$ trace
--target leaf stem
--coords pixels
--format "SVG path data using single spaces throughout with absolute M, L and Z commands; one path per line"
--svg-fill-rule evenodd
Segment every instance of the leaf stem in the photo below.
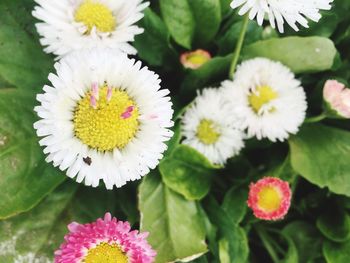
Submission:
M 244 17 L 242 26 L 238 41 L 234 52 L 233 57 L 230 68 L 229 74 L 229 78 L 233 78 L 235 71 L 239 58 L 243 44 L 246 33 L 249 20 L 248 14 L 247 13 Z
M 327 118 L 327 114 L 324 112 L 319 115 L 314 117 L 310 117 L 305 119 L 304 123 L 314 123 L 319 122 Z
M 278 256 L 274 249 L 271 245 L 270 242 L 270 238 L 264 229 L 258 226 L 255 226 L 256 231 L 260 238 L 262 242 L 269 254 L 274 263 L 278 263 L 280 261 Z

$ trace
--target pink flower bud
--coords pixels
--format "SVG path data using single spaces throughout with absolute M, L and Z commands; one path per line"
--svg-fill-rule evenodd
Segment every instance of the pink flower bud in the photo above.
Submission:
M 345 118 L 350 118 L 350 89 L 346 88 L 345 85 L 335 80 L 328 80 L 325 84 L 324 86 L 323 95 L 326 105 L 331 111 L 335 112 L 334 116 L 338 117 Z

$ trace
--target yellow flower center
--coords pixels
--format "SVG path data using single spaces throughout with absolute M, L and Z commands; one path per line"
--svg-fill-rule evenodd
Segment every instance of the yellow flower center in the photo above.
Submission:
M 281 195 L 278 191 L 278 190 L 270 186 L 266 186 L 259 192 L 258 197 L 258 206 L 263 210 L 267 212 L 271 212 L 275 211 L 280 207 L 282 200 Z
M 216 130 L 214 126 L 214 122 L 210 120 L 204 119 L 199 123 L 199 124 L 197 128 L 197 136 L 201 142 L 208 145 L 213 144 L 219 139 L 220 135 L 220 133 Z
M 201 66 L 202 65 L 210 60 L 211 59 L 207 57 L 200 53 L 193 53 L 188 56 L 187 61 L 195 65 Z
M 277 98 L 278 96 L 277 92 L 274 91 L 271 87 L 267 86 L 259 86 L 256 90 L 256 91 L 251 93 L 248 98 L 250 106 L 251 106 L 255 113 L 258 113 L 262 107 L 263 106 L 273 100 Z M 275 109 L 271 108 L 270 110 L 271 112 Z
M 75 20 L 78 22 L 82 22 L 88 29 L 88 33 L 90 33 L 94 26 L 98 31 L 103 32 L 113 32 L 116 26 L 116 21 L 111 10 L 103 4 L 96 2 L 92 0 L 85 0 L 78 8 L 75 13 Z
M 110 151 L 115 148 L 122 149 L 133 139 L 138 129 L 139 125 L 138 119 L 139 113 L 134 101 L 130 98 L 126 92 L 115 88 L 112 91 L 112 96 L 108 102 L 107 95 L 108 90 L 107 86 L 104 86 L 99 89 L 99 99 L 97 102 L 97 107 L 95 108 L 90 105 L 91 91 L 87 92 L 85 96 L 79 101 L 75 110 L 73 122 L 76 137 L 80 139 L 85 144 L 94 149 L 101 151 Z
M 116 244 L 101 243 L 94 248 L 89 250 L 87 255 L 83 261 L 85 263 L 126 263 L 128 262 L 128 258 L 119 246 Z

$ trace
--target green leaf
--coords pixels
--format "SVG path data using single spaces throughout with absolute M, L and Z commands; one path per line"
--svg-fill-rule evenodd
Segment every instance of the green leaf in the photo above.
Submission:
M 219 231 L 219 254 L 220 260 L 225 260 L 222 262 L 239 263 L 246 262 L 248 258 L 249 251 L 248 242 L 246 234 L 242 228 L 236 225 L 234 225 L 228 214 L 219 206 L 214 198 L 210 197 L 205 203 L 205 208 L 212 223 L 218 227 Z
M 289 142 L 291 150 L 291 159 L 292 167 L 302 176 L 312 183 L 317 185 L 322 188 L 327 187 L 334 193 L 350 196 L 350 161 L 350 147 L 349 143 L 350 139 L 350 133 L 342 130 L 321 125 L 313 124 L 305 125 L 297 135 L 290 138 Z
M 107 191 L 102 188 L 93 188 L 82 186 L 78 188 L 78 184 L 67 182 L 60 186 L 31 211 L 19 215 L 10 219 L 0 221 L 0 248 L 2 249 L 0 255 L 0 262 L 45 262 L 52 261 L 54 251 L 58 249 L 68 231 L 67 225 L 72 222 L 87 223 L 92 222 L 101 217 L 108 211 L 122 221 L 125 217 L 122 212 L 116 209 L 116 203 L 120 200 L 116 198 L 116 193 L 112 191 Z M 128 200 L 122 200 L 123 204 Z
M 189 49 L 190 49 L 192 45 L 192 41 L 195 31 L 195 20 L 190 6 L 187 0 L 160 0 L 160 7 L 163 19 L 170 32 L 171 35 L 177 43 Z
M 298 252 L 296 246 L 293 241 L 292 239 L 287 236 L 284 236 L 284 237 L 286 240 L 288 245 L 288 249 L 283 260 L 282 259 L 281 263 L 299 263 L 300 261 L 299 262 Z
M 349 241 L 342 243 L 336 243 L 326 240 L 325 239 L 323 246 L 323 253 L 327 262 L 328 263 L 347 263 L 349 262 L 350 254 L 350 241 Z
M 153 173 L 144 178 L 139 190 L 139 205 L 141 213 L 141 231 L 148 231 L 150 234 L 148 241 L 157 252 L 156 263 L 172 262 L 178 260 L 193 259 L 198 257 L 207 251 L 205 240 L 205 232 L 204 223 L 195 202 L 185 200 L 182 196 L 175 193 L 161 182 L 160 177 L 157 173 Z
M 247 211 L 247 202 L 246 204 L 248 197 L 248 188 L 243 188 L 234 186 L 226 193 L 222 206 L 222 207 L 228 215 L 233 223 L 234 224 L 236 225 L 240 223 L 243 219 Z
M 144 33 L 135 37 L 135 42 L 133 43 L 135 47 L 138 51 L 138 56 L 142 59 L 146 61 L 153 66 L 167 66 L 171 64 L 169 60 L 174 60 L 175 53 L 172 49 L 170 42 L 170 35 L 164 23 L 158 15 L 151 10 L 152 9 L 147 8 L 144 12 L 145 17 L 141 20 L 139 24 L 145 31 Z
M 316 223 L 318 228 L 324 236 L 333 241 L 338 242 L 344 242 L 350 239 L 350 218 L 344 209 L 340 207 L 336 204 L 331 203 L 326 207 L 328 207 L 318 218 Z
M 221 5 L 221 9 L 222 17 L 225 17 L 232 9 L 231 10 L 230 3 L 233 1 L 231 0 L 220 0 Z
M 38 143 L 38 139 L 34 131 L 33 126 L 35 119 L 33 110 L 34 106 L 34 98 L 16 90 L 4 89 L 0 91 L 0 172 L 0 218 L 5 218 L 29 210 L 41 201 L 45 196 L 62 183 L 65 178 L 60 171 L 49 164 L 45 163 L 45 157 L 41 148 Z
M 34 2 L 28 0 L 20 1 L 4 0 L 0 2 L 0 10 L 2 10 L 0 18 L 0 41 L 1 45 L 0 52 L 0 74 L 3 79 L 19 88 L 27 90 L 38 90 L 46 81 L 48 73 L 51 71 L 53 63 L 52 58 L 44 53 L 34 32 L 34 20 L 30 13 L 33 8 Z
M 282 233 L 292 239 L 295 245 L 298 252 L 298 257 L 300 263 L 312 262 L 321 255 L 322 237 L 316 227 L 308 223 L 301 221 L 296 221 L 287 225 L 282 231 Z
M 195 41 L 196 45 L 202 47 L 211 41 L 214 37 L 218 31 L 220 26 L 221 20 L 221 15 L 220 0 L 187 0 L 192 10 L 194 16 L 196 28 L 195 26 L 194 43 Z
M 159 166 L 159 169 L 165 184 L 171 189 L 185 196 L 186 199 L 191 200 L 199 200 L 206 196 L 210 189 L 212 176 L 214 172 L 212 168 L 215 168 L 206 158 L 193 148 L 185 145 L 178 145 L 170 156 L 162 160 Z
M 315 72 L 328 70 L 332 68 L 337 52 L 333 42 L 327 38 L 321 37 L 286 37 L 286 38 L 263 40 L 265 41 L 260 41 L 246 47 L 243 51 L 244 59 L 248 59 L 258 57 L 265 57 L 275 61 L 279 61 L 290 68 L 294 73 Z
M 201 90 L 207 86 L 220 81 L 227 78 L 231 61 L 232 59 L 232 55 L 229 55 L 225 57 L 216 57 L 210 60 L 198 69 L 189 71 L 184 80 L 181 87 L 181 93 L 187 97 L 191 97 L 195 96 L 197 90 Z
M 65 183 L 30 212 L 25 213 L 8 220 L 0 221 L 0 246 L 1 250 L 0 257 L 0 262 L 34 262 L 34 260 L 42 262 L 46 262 L 53 257 L 53 252 L 50 256 L 40 253 L 41 248 L 47 245 L 48 238 L 51 230 L 56 225 L 56 221 L 67 205 L 73 196 L 76 190 L 76 185 Z M 57 245 L 54 249 L 57 249 L 59 243 L 63 242 L 63 233 Z

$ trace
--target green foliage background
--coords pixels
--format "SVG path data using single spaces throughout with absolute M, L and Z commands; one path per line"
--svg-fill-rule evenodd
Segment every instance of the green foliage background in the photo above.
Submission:
M 212 262 L 233 263 L 260 262 L 309 263 L 349 263 L 350 248 L 350 122 L 346 120 L 325 120 L 318 124 L 304 124 L 300 132 L 286 143 L 250 140 L 241 155 L 231 159 L 225 167 L 215 167 L 194 149 L 178 144 L 182 141 L 178 122 L 174 129 L 175 135 L 169 144 L 169 149 L 158 168 L 140 182 L 131 183 L 120 189 L 108 191 L 102 187 L 95 189 L 76 184 L 46 162 L 33 128 L 35 97 L 47 80 L 48 73 L 53 70 L 53 57 L 43 53 L 34 26 L 35 21 L 30 14 L 35 2 L 31 0 L 0 0 L 0 262 L 14 262 L 23 257 L 34 258 L 40 263 L 53 258 L 53 253 L 63 241 L 67 223 L 74 221 L 85 223 L 96 219 L 108 211 L 120 219 L 129 220 L 134 227 L 150 233 L 149 241 L 158 252 L 156 262 L 161 263 L 179 260 L 201 263 Z M 134 46 L 138 49 L 138 58 L 162 77 L 164 87 L 170 89 L 178 116 L 196 94 L 196 90 L 209 85 L 217 85 L 228 76 L 229 66 L 243 20 L 229 8 L 230 0 L 153 0 L 140 23 L 146 32 L 137 37 Z M 310 117 L 322 112 L 322 85 L 329 78 L 335 78 L 349 84 L 350 1 L 336 0 L 331 11 L 324 12 L 322 20 L 297 33 L 291 30 L 281 36 L 268 26 L 260 28 L 255 21 L 250 21 L 240 60 L 261 56 L 280 61 L 291 68 L 302 82 L 308 97 Z M 273 223 L 258 221 L 247 208 L 246 202 L 249 183 L 266 175 L 277 176 L 292 183 L 293 201 L 291 209 L 285 220 Z M 213 59 L 197 70 L 184 70 L 178 61 L 181 52 L 197 48 L 207 49 L 214 55 Z

